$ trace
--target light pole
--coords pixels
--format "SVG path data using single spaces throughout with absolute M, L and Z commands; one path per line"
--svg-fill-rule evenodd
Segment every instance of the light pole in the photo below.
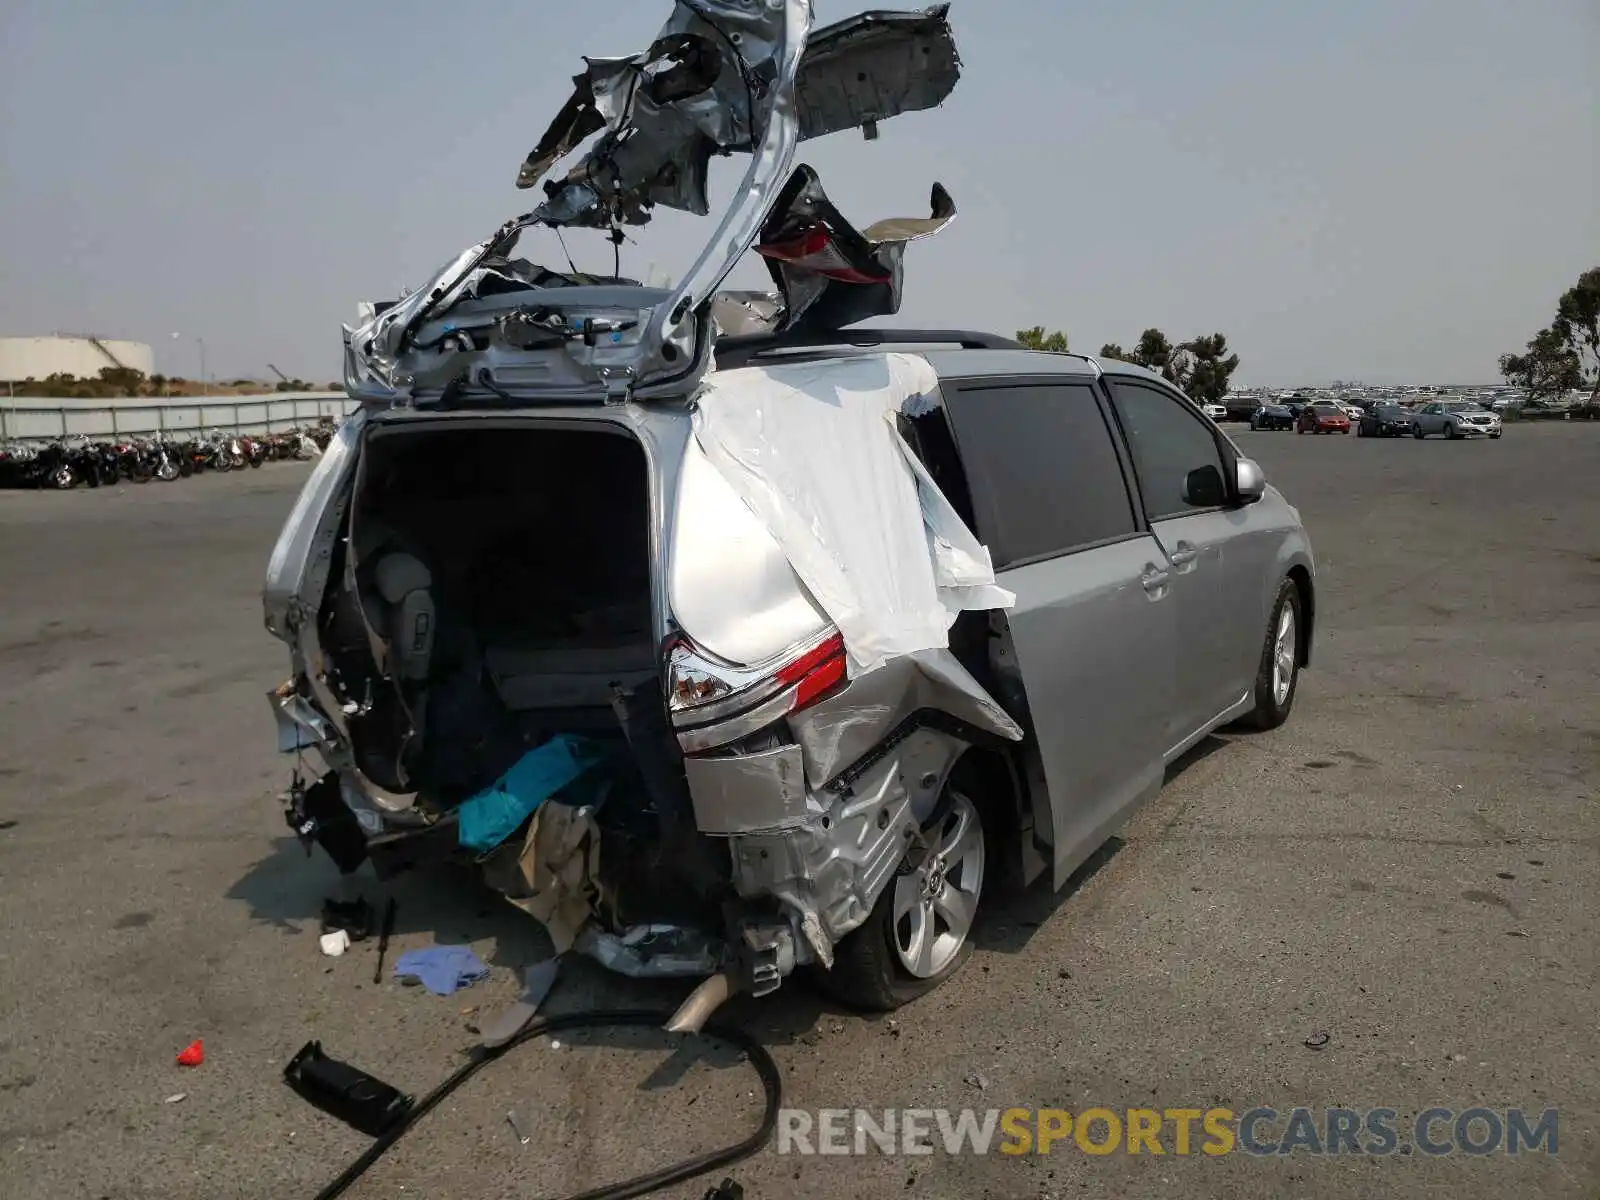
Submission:
M 195 340 L 199 349 L 200 377 L 200 383 L 206 383 L 207 377 L 204 339 L 197 336 Z M 173 332 L 170 337 L 176 341 L 182 337 L 181 333 Z

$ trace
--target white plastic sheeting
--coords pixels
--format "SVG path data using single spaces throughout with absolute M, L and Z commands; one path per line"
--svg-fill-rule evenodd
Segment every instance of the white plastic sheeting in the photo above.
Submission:
M 893 657 L 947 646 L 949 628 L 960 610 L 1011 607 L 1016 597 L 996 585 L 990 555 L 929 478 L 896 427 L 896 414 L 919 412 L 938 388 L 937 376 L 925 360 L 912 354 L 883 354 L 714 372 L 705 379 L 694 417 L 694 431 L 707 456 L 773 534 L 798 575 L 844 637 L 852 676 L 862 675 Z

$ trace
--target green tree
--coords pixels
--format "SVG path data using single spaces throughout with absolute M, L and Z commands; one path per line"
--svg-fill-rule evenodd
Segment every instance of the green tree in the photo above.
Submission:
M 1040 325 L 1016 332 L 1016 340 L 1026 347 L 1033 350 L 1062 353 L 1068 350 L 1068 336 L 1062 331 L 1047 332 L 1044 326 Z
M 1157 328 L 1150 328 L 1144 331 L 1134 349 L 1132 360 L 1152 371 L 1167 375 L 1174 353 L 1174 348 L 1164 333 Z
M 1116 343 L 1108 343 L 1101 347 L 1100 357 L 1134 363 L 1159 374 L 1199 402 L 1219 402 L 1227 393 L 1232 375 L 1240 363 L 1238 354 L 1229 354 L 1225 335 L 1218 333 L 1203 335 L 1176 345 L 1158 328 L 1146 329 L 1131 351 Z
M 1568 334 L 1554 326 L 1538 331 L 1527 343 L 1525 354 L 1503 354 L 1498 362 L 1501 372 L 1508 382 L 1523 389 L 1531 400 L 1541 401 L 1557 398 L 1582 385 L 1583 375 L 1579 354 L 1570 342 Z
M 1185 344 L 1184 348 L 1194 357 L 1184 391 L 1198 403 L 1220 403 L 1229 390 L 1230 380 L 1240 361 L 1237 353 L 1229 355 L 1225 334 L 1216 333 L 1200 336 Z
M 99 370 L 99 382 L 110 396 L 120 395 L 134 397 L 141 395 L 145 384 L 145 377 L 142 372 L 131 368 L 121 367 L 106 367 Z
M 1600 398 L 1600 267 L 1594 267 L 1581 274 L 1576 285 L 1563 294 L 1558 302 L 1557 315 L 1551 329 L 1560 336 L 1578 360 L 1579 369 L 1591 388 L 1590 404 Z

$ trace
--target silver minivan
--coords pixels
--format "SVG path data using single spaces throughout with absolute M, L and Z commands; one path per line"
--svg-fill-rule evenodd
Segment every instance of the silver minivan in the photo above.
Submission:
M 652 49 L 632 59 L 596 60 L 518 181 L 537 181 L 576 129 L 605 129 L 585 163 L 545 187 L 546 201 L 394 304 L 368 306 L 346 337 L 346 388 L 363 402 L 330 443 L 278 538 L 264 591 L 267 628 L 290 647 L 292 676 L 271 695 L 284 751 L 323 762 L 290 791 L 288 821 L 350 873 L 369 860 L 381 877 L 440 858 L 469 859 L 509 899 L 542 921 L 555 943 L 631 975 L 700 978 L 673 1027 L 694 1028 L 732 991 L 766 993 L 803 966 L 847 1002 L 882 1010 L 907 1002 L 955 974 L 968 954 L 982 900 L 1001 879 L 1058 886 L 1160 787 L 1165 767 L 1213 729 L 1236 720 L 1271 729 L 1289 717 L 1317 613 L 1313 560 L 1298 514 L 1198 407 L 1156 375 L 1122 362 L 1038 351 L 980 332 L 861 329 L 856 322 L 897 310 L 904 246 L 949 224 L 954 202 L 935 184 L 931 216 L 855 229 L 829 204 L 815 173 L 792 161 L 799 138 L 937 103 L 954 84 L 958 62 L 944 7 L 908 14 L 874 12 L 813 33 L 804 3 L 681 2 Z M 696 209 L 696 196 L 662 190 L 671 130 L 751 152 L 749 177 L 699 265 L 674 289 L 544 269 L 509 254 L 529 225 L 602 228 L 650 200 Z M 776 290 L 758 296 L 717 291 L 735 259 L 752 248 L 769 264 Z

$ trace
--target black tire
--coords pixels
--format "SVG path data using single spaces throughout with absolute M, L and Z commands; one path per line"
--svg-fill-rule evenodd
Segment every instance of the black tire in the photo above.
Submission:
M 1268 624 L 1254 688 L 1255 708 L 1240 721 L 1246 726 L 1263 731 L 1277 728 L 1286 722 L 1292 710 L 1297 692 L 1305 627 L 1303 603 L 1298 587 L 1291 579 L 1285 578 L 1280 585 Z M 1280 622 L 1286 606 L 1294 613 L 1294 645 L 1291 674 L 1286 694 L 1280 704 L 1274 688 L 1274 654 Z
M 1423 440 L 1426 436 L 1420 425 L 1414 425 L 1412 428 L 1412 436 L 1417 440 Z
M 1447 423 L 1445 429 L 1445 435 L 1448 440 L 1458 440 L 1461 436 L 1454 425 Z
M 832 970 L 818 968 L 814 976 L 820 989 L 841 1003 L 858 1011 L 892 1012 L 930 992 L 960 971 L 971 955 L 973 944 L 972 931 L 980 920 L 983 896 L 990 890 L 993 871 L 998 864 L 991 828 L 981 803 L 971 801 L 952 791 L 946 795 L 963 799 L 979 824 L 984 844 L 984 869 L 978 891 L 977 912 L 971 928 L 950 961 L 938 973 L 922 978 L 913 975 L 902 965 L 895 943 L 894 895 L 900 878 L 913 870 L 907 855 L 885 889 L 865 922 L 837 944 Z M 940 803 L 923 832 L 937 831 L 956 812 L 949 803 Z

